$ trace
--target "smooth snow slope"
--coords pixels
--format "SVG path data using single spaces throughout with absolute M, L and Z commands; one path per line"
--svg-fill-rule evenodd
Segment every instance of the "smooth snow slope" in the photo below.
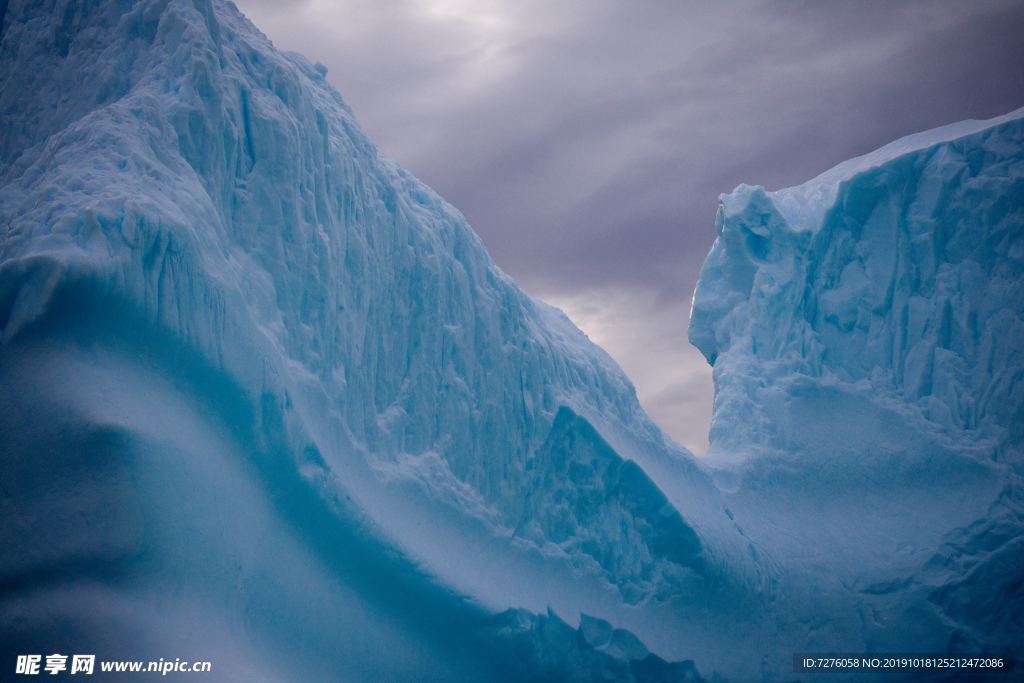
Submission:
M 494 265 L 460 214 L 370 145 L 318 65 L 276 50 L 230 3 L 204 0 L 41 3 L 16 0 L 0 4 L 0 160 L 0 337 L 3 551 L 0 567 L 3 652 L 96 651 L 101 657 L 211 659 L 222 678 L 386 679 L 686 676 L 694 670 L 649 656 L 644 644 L 669 659 L 688 660 L 695 641 L 677 637 L 681 598 L 704 611 L 736 551 L 729 520 L 708 475 L 645 417 L 623 372 L 557 311 L 530 300 Z

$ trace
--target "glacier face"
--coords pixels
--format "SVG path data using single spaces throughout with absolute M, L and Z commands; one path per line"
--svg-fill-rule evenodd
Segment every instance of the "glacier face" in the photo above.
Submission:
M 949 434 L 982 431 L 1012 448 L 1019 447 L 1024 426 L 1024 386 L 1021 381 L 1024 328 L 1018 303 L 1022 295 L 1021 193 L 1021 111 L 987 122 L 966 122 L 908 138 L 840 166 L 805 185 L 773 193 L 745 185 L 723 198 L 718 218 L 718 239 L 703 269 L 691 316 L 691 340 L 716 367 L 720 426 L 713 429 L 720 444 L 746 442 L 755 433 L 766 439 L 771 431 L 762 412 L 772 401 L 759 400 L 756 376 L 829 378 L 848 386 L 865 381 L 877 395 L 913 409 L 924 421 Z M 751 416 L 759 427 L 741 435 L 733 412 Z M 732 367 L 747 361 L 757 364 L 757 373 Z
M 316 63 L 278 51 L 230 3 L 183 0 L 36 3 L 13 0 L 0 8 L 0 107 L 6 113 L 2 133 L 0 299 L 2 417 L 4 501 L 4 653 L 91 647 L 111 657 L 177 656 L 213 660 L 225 677 L 418 678 L 425 671 L 452 678 L 692 675 L 692 665 L 670 665 L 647 651 L 682 660 L 691 647 L 661 627 L 660 615 L 680 592 L 699 595 L 729 563 L 730 543 L 711 542 L 732 525 L 706 472 L 647 418 L 622 370 L 557 311 L 528 298 L 496 267 L 459 213 L 372 147 Z
M 710 464 L 698 462 L 650 423 L 621 369 L 556 310 L 528 298 L 494 264 L 459 213 L 372 147 L 318 64 L 278 51 L 231 4 L 217 0 L 8 2 L 0 4 L 0 398 L 0 542 L 0 644 L 4 653 L 71 651 L 125 659 L 172 657 L 213 660 L 218 680 L 443 679 L 500 680 L 787 679 L 795 650 L 1019 648 L 1020 623 L 1021 133 L 1020 114 L 914 136 L 793 189 L 772 193 L 744 186 L 722 201 L 716 242 L 694 298 L 691 338 L 715 366 L 716 402 Z
M 1022 494 L 1024 407 L 1024 109 L 993 120 L 963 122 L 910 137 L 843 164 L 804 185 L 775 192 L 745 185 L 721 199 L 715 244 L 703 268 L 691 311 L 690 339 L 713 365 L 716 391 L 710 462 L 739 524 L 786 574 L 830 574 L 817 584 L 815 599 L 836 600 L 815 641 L 827 650 L 836 641 L 856 646 L 851 650 L 1022 651 L 1024 614 L 1024 498 Z M 790 614 L 800 614 L 800 596 L 790 596 Z

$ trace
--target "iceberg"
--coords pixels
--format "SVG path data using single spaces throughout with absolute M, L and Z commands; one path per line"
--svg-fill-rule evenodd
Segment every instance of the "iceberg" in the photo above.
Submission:
M 13 0 L 0 4 L 0 159 L 0 374 L 3 504 L 1 640 L 5 662 L 20 652 L 95 652 L 110 659 L 212 660 L 219 680 L 372 679 L 513 679 L 585 677 L 644 678 L 695 671 L 644 605 L 664 605 L 679 585 L 693 588 L 712 574 L 698 526 L 727 523 L 707 473 L 649 420 L 622 370 L 557 311 L 530 299 L 493 262 L 460 213 L 372 146 L 318 64 L 278 50 L 229 2 L 154 0 L 49 5 Z
M 713 366 L 716 391 L 709 464 L 736 520 L 770 564 L 801 575 L 778 583 L 795 624 L 789 651 L 1024 653 L 1024 533 L 1021 480 L 1024 464 L 1024 108 L 992 120 L 963 122 L 908 137 L 841 165 L 800 186 L 773 192 L 746 185 L 721 198 L 716 224 L 718 237 L 702 269 L 693 302 L 688 336 Z M 803 599 L 818 602 L 818 608 L 798 606 Z
M 559 311 L 527 296 L 497 267 L 459 212 L 372 146 L 318 63 L 276 49 L 231 3 L 221 0 L 41 3 L 9 0 L 0 7 L 0 468 L 0 654 L 7 667 L 20 653 L 95 653 L 100 660 L 211 660 L 216 680 L 785 680 L 792 677 L 792 653 L 804 651 L 1022 651 L 1021 527 L 1023 112 L 913 136 L 787 191 L 742 187 L 722 199 L 716 240 L 694 297 L 690 338 L 714 366 L 716 392 L 711 454 L 701 461 L 667 437 L 642 411 L 628 377 Z

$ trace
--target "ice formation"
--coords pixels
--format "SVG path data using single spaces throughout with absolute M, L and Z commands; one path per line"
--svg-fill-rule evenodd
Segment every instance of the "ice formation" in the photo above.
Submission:
M 1020 520 L 1022 183 L 1020 114 L 925 134 L 846 165 L 800 188 L 775 193 L 744 187 L 722 201 L 717 241 L 696 294 L 690 334 L 715 367 L 717 398 L 710 467 L 667 439 L 643 412 L 622 370 L 557 311 L 526 296 L 497 268 L 458 212 L 372 147 L 318 64 L 276 50 L 230 3 L 217 0 L 0 3 L 0 230 L 0 483 L 0 653 L 90 651 L 107 658 L 212 660 L 218 680 L 586 680 L 787 679 L 794 650 L 1020 647 Z
M 753 540 L 762 564 L 777 568 L 775 599 L 797 621 L 786 641 L 790 650 L 835 650 L 838 642 L 849 652 L 1024 652 L 1024 481 L 1024 111 L 991 120 L 963 122 L 909 137 L 843 164 L 801 186 L 774 192 L 744 185 L 722 199 L 717 219 L 718 238 L 703 268 L 692 306 L 689 337 L 713 365 L 716 391 L 710 464 L 737 522 Z M 819 601 L 816 609 L 799 606 L 803 600 Z
M 111 657 L 208 659 L 237 680 L 360 678 L 512 678 L 691 671 L 691 664 L 667 665 L 627 632 L 655 623 L 639 607 L 621 618 L 620 608 L 657 599 L 708 574 L 703 548 L 685 513 L 713 491 L 708 477 L 646 417 L 621 369 L 556 311 L 529 299 L 497 268 L 458 212 L 372 147 L 318 64 L 278 51 L 230 3 L 186 0 L 45 4 L 16 0 L 2 4 L 0 59 L 2 138 L 0 306 L 3 463 L 3 652 L 92 648 Z M 656 472 L 696 483 L 678 486 L 672 503 L 651 479 Z M 578 630 L 582 613 L 611 630 Z

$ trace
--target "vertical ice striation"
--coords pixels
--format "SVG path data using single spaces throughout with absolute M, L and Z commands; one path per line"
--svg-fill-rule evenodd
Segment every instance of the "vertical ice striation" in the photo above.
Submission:
M 690 338 L 715 367 L 718 390 L 715 437 L 722 449 L 771 437 L 761 393 L 777 390 L 777 383 L 808 377 L 849 385 L 865 382 L 878 399 L 895 401 L 949 434 L 980 431 L 999 436 L 1005 445 L 1021 444 L 1024 426 L 1024 304 L 1024 243 L 1021 236 L 1023 115 L 1021 111 L 987 122 L 966 122 L 911 137 L 844 164 L 801 186 L 771 193 L 745 185 L 722 199 L 717 220 L 718 239 L 702 271 L 691 315 Z M 741 414 L 758 427 L 744 432 Z
M 558 312 L 528 298 L 497 268 L 458 211 L 374 149 L 318 64 L 278 51 L 231 4 L 217 0 L 12 1 L 0 3 L 0 313 L 4 531 L 3 649 L 94 648 L 109 657 L 179 656 L 210 660 L 239 678 L 366 678 L 590 676 L 643 677 L 676 671 L 642 647 L 622 647 L 631 629 L 660 655 L 685 660 L 685 649 L 649 611 L 722 570 L 697 532 L 729 523 L 706 473 L 646 417 L 620 368 Z M 615 640 L 593 644 L 576 626 L 583 611 L 619 630 Z M 503 622 L 488 615 L 521 607 Z M 594 451 L 566 449 L 582 438 Z M 289 671 L 292 655 L 307 668 Z M 558 649 L 568 638 L 576 655 Z
M 1024 109 L 990 121 L 967 121 L 913 136 L 843 164 L 804 185 L 775 192 L 743 185 L 720 201 L 715 244 L 703 268 L 692 306 L 689 337 L 714 367 L 716 391 L 710 457 L 739 525 L 790 575 L 832 574 L 811 591 L 830 620 L 809 640 L 792 640 L 795 648 L 843 643 L 848 650 L 1023 651 L 1024 617 L 1024 317 Z M 802 611 L 790 585 L 790 614 L 812 633 L 813 610 Z
M 457 210 L 373 148 L 318 64 L 278 51 L 231 4 L 220 0 L 0 0 L 0 542 L 0 653 L 94 652 L 103 659 L 212 659 L 218 680 L 693 680 L 701 674 L 728 680 L 787 680 L 796 650 L 1020 649 L 1022 540 L 1022 139 L 1022 112 L 913 136 L 792 189 L 771 193 L 745 186 L 722 200 L 716 241 L 695 296 L 690 336 L 714 365 L 717 389 L 710 469 L 665 437 L 643 412 L 622 370 L 556 310 L 529 298 L 497 268 Z

